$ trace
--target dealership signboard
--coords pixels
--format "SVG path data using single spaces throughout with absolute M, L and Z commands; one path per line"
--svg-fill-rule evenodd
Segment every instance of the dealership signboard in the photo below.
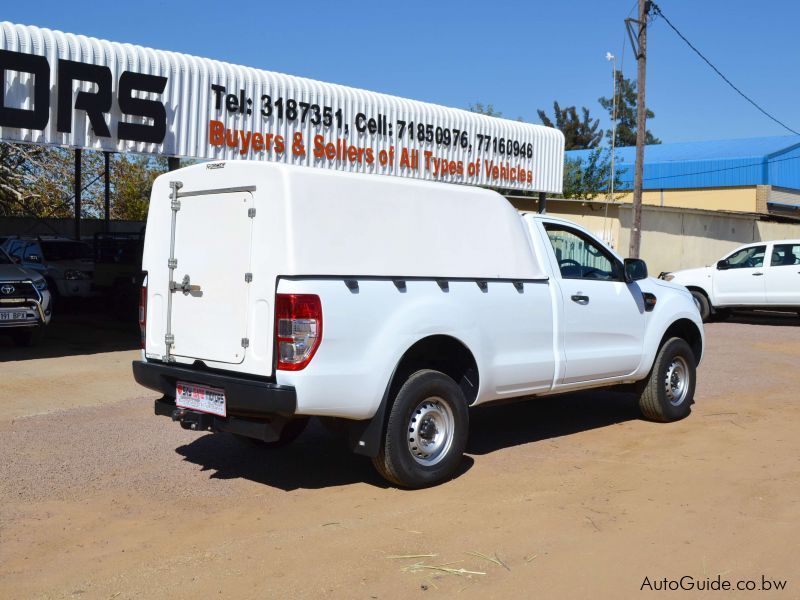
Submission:
M 563 135 L 555 129 L 490 117 L 456 109 L 202 58 L 5 22 L 0 25 L 0 67 L 3 79 L 0 100 L 0 139 L 120 152 L 135 152 L 201 159 L 241 159 L 264 160 L 357 172 L 386 174 L 440 181 L 553 193 L 562 191 Z

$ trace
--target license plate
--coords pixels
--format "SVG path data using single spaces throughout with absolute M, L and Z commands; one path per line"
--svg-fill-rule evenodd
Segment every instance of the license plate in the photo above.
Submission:
M 5 311 L 0 313 L 0 321 L 7 321 L 26 320 L 26 312 L 11 312 Z
M 176 382 L 176 406 L 224 417 L 226 416 L 226 401 L 224 390 L 191 383 L 183 382 Z

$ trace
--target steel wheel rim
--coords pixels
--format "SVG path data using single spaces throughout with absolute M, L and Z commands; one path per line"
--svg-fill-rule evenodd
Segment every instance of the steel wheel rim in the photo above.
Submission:
M 685 400 L 688 394 L 690 383 L 690 373 L 687 361 L 682 356 L 675 356 L 667 369 L 664 381 L 666 396 L 672 406 L 680 406 Z
M 426 466 L 432 466 L 440 462 L 447 454 L 452 444 L 454 433 L 454 416 L 450 407 L 441 397 L 430 397 L 419 403 L 412 412 L 409 419 L 407 440 L 409 453 L 417 463 Z

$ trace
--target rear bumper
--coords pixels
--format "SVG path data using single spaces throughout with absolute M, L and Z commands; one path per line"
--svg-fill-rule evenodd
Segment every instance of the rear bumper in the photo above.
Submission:
M 154 362 L 134 361 L 132 365 L 134 378 L 140 385 L 164 394 L 166 397 L 174 399 L 177 380 L 223 389 L 225 393 L 227 413 L 231 415 L 252 418 L 268 418 L 276 415 L 291 416 L 295 414 L 297 405 L 295 388 L 264 381 L 202 371 L 182 366 Z

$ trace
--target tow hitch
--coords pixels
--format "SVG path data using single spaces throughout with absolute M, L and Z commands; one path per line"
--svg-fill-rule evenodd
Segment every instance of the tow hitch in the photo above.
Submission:
M 289 422 L 290 418 L 276 414 L 267 416 L 257 419 L 243 418 L 230 416 L 222 417 L 182 408 L 176 406 L 173 398 L 166 396 L 154 402 L 154 411 L 156 415 L 170 417 L 172 421 L 177 422 L 185 429 L 195 431 L 208 431 L 227 432 L 257 439 L 267 442 L 272 442 L 278 440 L 285 425 Z
M 211 430 L 214 422 L 213 415 L 198 412 L 181 408 L 175 408 L 172 412 L 171 417 L 173 421 L 179 422 L 182 428 L 197 431 L 202 431 Z

